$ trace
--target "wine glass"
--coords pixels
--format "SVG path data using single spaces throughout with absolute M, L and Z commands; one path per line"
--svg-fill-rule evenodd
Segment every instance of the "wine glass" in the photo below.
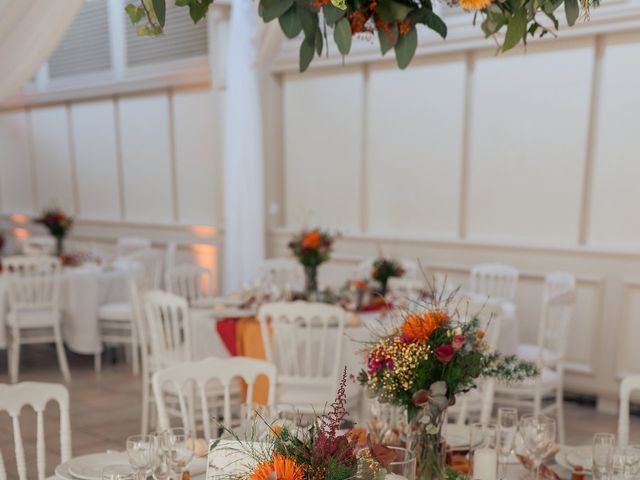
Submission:
M 544 415 L 523 415 L 520 421 L 520 431 L 525 449 L 534 464 L 536 480 L 540 479 L 540 467 L 545 457 L 553 446 L 556 435 L 556 423 L 554 419 Z
M 130 467 L 132 466 L 121 464 L 123 465 L 115 465 L 107 466 L 102 470 L 101 479 L 104 480 L 136 480 L 137 475 L 135 471 Z
M 500 456 L 499 461 L 499 478 L 505 478 L 508 458 L 514 447 L 516 434 L 518 427 L 518 412 L 516 408 L 502 407 L 498 409 L 497 423 L 498 421 L 498 447 Z
M 126 443 L 126 448 L 130 466 L 136 471 L 137 477 L 140 480 L 144 480 L 151 469 L 154 452 L 154 437 L 151 435 L 134 435 L 127 438 Z
M 154 480 L 171 480 L 171 471 L 168 459 L 168 454 L 167 441 L 165 435 L 161 434 L 154 434 L 153 451 L 151 469 L 151 473 Z
M 596 433 L 593 438 L 592 450 L 593 458 L 593 475 L 595 480 L 599 480 L 601 479 L 608 480 L 611 476 L 613 469 L 613 465 L 615 445 L 615 435 L 608 433 Z
M 187 470 L 194 456 L 195 443 L 195 439 L 185 428 L 170 428 L 164 432 L 165 437 L 167 458 L 170 470 L 174 473 L 180 474 L 178 478 L 182 478 L 182 474 Z

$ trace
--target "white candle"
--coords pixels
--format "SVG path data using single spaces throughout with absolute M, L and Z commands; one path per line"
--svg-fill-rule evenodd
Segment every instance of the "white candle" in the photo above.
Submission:
M 497 480 L 497 452 L 495 449 L 487 448 L 480 448 L 474 451 L 473 460 L 473 480 Z

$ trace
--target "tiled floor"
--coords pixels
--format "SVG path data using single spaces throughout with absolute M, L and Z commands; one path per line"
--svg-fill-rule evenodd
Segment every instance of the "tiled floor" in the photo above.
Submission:
M 69 385 L 71 404 L 72 450 L 74 456 L 111 449 L 123 450 L 126 437 L 140 432 L 140 400 L 141 378 L 133 375 L 129 366 L 122 363 L 115 365 L 104 362 L 102 374 L 94 373 L 92 357 L 69 354 L 73 382 Z M 567 402 L 565 410 L 567 425 L 567 443 L 576 445 L 588 443 L 595 431 L 616 431 L 617 417 L 600 413 L 593 408 Z M 53 347 L 43 346 L 33 346 L 24 352 L 21 367 L 20 380 L 62 382 Z M 45 416 L 45 429 L 48 475 L 52 473 L 59 460 L 58 417 L 57 409 L 50 405 Z M 3 412 L 0 416 L 0 449 L 7 467 L 9 480 L 16 479 L 12 429 L 8 415 Z M 21 424 L 29 468 L 29 478 L 36 478 L 35 467 L 35 413 L 25 410 L 21 419 Z M 0 351 L 0 383 L 8 382 L 5 351 Z M 635 417 L 631 428 L 633 443 L 640 443 L 640 418 Z

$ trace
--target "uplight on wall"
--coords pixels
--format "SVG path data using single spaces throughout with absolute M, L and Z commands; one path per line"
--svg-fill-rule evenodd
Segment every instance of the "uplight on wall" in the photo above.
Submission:
M 29 223 L 30 219 L 27 215 L 17 213 L 9 216 L 9 220 L 15 224 L 19 225 L 23 225 Z
M 24 228 L 14 228 L 12 231 L 13 236 L 18 239 L 25 239 L 29 238 L 30 234 L 28 230 Z
M 188 227 L 190 232 L 197 236 L 202 237 L 212 237 L 217 234 L 217 230 L 215 227 L 203 225 L 196 225 Z

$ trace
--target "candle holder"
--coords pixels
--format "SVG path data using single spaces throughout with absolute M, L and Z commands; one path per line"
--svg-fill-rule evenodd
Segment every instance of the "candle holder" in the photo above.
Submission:
M 470 436 L 470 471 L 472 480 L 496 480 L 498 476 L 498 459 L 497 436 L 497 428 L 495 424 L 489 424 L 475 423 L 471 425 Z

